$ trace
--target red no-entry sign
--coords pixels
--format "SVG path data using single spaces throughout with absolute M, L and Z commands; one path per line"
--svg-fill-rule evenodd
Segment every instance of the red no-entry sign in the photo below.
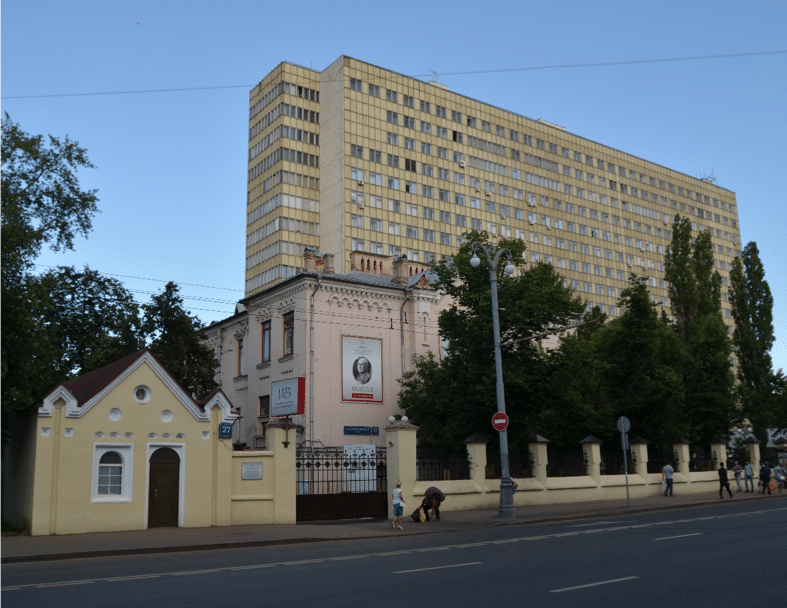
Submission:
M 498 412 L 493 415 L 492 422 L 494 429 L 498 431 L 502 431 L 506 429 L 508 425 L 509 420 L 506 414 L 501 412 Z

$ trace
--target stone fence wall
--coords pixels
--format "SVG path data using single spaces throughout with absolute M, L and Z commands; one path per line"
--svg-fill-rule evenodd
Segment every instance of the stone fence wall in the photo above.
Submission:
M 386 428 L 388 444 L 388 496 L 400 480 L 407 505 L 418 505 L 428 487 L 437 486 L 448 496 L 441 510 L 449 511 L 498 508 L 500 500 L 500 479 L 486 479 L 486 443 L 466 443 L 470 465 L 471 479 L 416 481 L 416 441 L 417 427 L 409 423 L 396 422 Z M 514 496 L 514 504 L 518 507 L 536 505 L 603 500 L 626 500 L 626 475 L 602 475 L 600 442 L 591 437 L 581 442 L 587 464 L 588 474 L 574 477 L 547 477 L 547 441 L 537 437 L 529 446 L 533 467 L 533 478 L 514 479 L 519 486 Z M 689 471 L 691 457 L 689 441 L 679 441 L 673 445 L 677 460 L 674 477 L 674 492 L 684 494 L 712 493 L 718 491 L 718 475 L 716 471 Z M 663 492 L 661 473 L 647 473 L 648 443 L 631 441 L 631 449 L 634 462 L 629 464 L 628 485 L 631 498 L 656 495 Z M 754 469 L 756 478 L 760 463 L 759 443 L 750 441 L 745 447 Z M 711 445 L 711 450 L 726 462 L 727 445 L 720 441 Z M 731 484 L 736 483 L 730 473 Z

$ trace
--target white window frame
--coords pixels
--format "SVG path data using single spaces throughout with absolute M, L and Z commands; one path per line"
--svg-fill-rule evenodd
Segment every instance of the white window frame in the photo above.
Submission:
M 95 443 L 93 451 L 93 458 L 91 492 L 91 503 L 132 503 L 133 473 L 133 454 L 134 448 L 133 444 L 103 443 Z M 114 451 L 119 454 L 122 460 L 121 494 L 117 495 L 103 494 L 98 494 L 99 470 L 99 461 L 104 454 Z

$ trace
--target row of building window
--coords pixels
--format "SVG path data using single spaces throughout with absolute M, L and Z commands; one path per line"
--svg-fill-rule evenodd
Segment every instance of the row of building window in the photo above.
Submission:
M 565 147 L 537 138 L 534 143 L 538 149 L 573 160 L 580 163 L 643 183 L 684 196 L 690 199 L 727 210 L 727 203 L 718 199 L 636 171 Z M 469 136 L 467 143 L 473 147 L 507 157 L 506 148 L 496 143 Z M 508 140 L 533 146 L 533 137 L 526 135 L 521 136 L 518 131 L 511 129 L 506 130 L 502 125 L 494 125 L 494 134 L 505 139 L 507 130 Z M 403 115 L 403 125 L 415 129 L 417 121 L 421 126 L 421 132 L 432 134 L 432 126 L 430 122 Z M 478 119 L 468 115 L 463 123 L 462 113 L 451 110 L 451 121 L 473 128 L 478 128 Z M 462 143 L 462 133 L 452 129 L 450 137 L 447 128 L 436 126 L 436 135 Z M 557 172 L 557 162 L 530 156 L 542 167 Z M 386 120 L 393 124 L 399 124 L 399 114 L 389 109 L 386 113 Z M 363 92 L 363 82 L 359 79 L 350 78 L 350 89 Z M 398 104 L 398 92 L 386 88 L 386 100 Z M 444 106 L 435 105 L 435 115 L 441 118 L 448 118 L 448 111 Z M 366 91 L 371 95 L 379 98 L 380 86 L 369 83 Z M 418 109 L 431 115 L 431 103 L 421 99 Z M 492 123 L 481 119 L 481 130 L 489 133 L 493 132 Z M 404 95 L 403 100 L 405 106 L 415 109 L 414 98 Z M 734 211 L 734 205 L 730 205 L 730 211 Z
M 697 216 L 702 219 L 709 219 L 737 228 L 737 221 L 703 209 L 632 187 L 630 194 L 655 203 Z M 527 181 L 538 182 L 542 185 L 569 195 L 606 205 L 610 203 L 609 197 L 605 194 L 542 177 L 528 175 Z M 468 178 L 464 173 L 434 166 L 428 163 L 421 163 L 421 173 L 428 177 L 436 176 L 440 179 L 449 181 L 453 172 L 453 181 L 458 184 L 467 184 L 481 191 L 481 178 L 472 176 Z M 369 162 L 382 163 L 384 158 L 389 167 L 399 168 L 403 159 L 405 171 L 418 173 L 417 161 L 394 154 L 383 155 L 382 151 L 367 148 Z M 504 165 L 468 155 L 466 163 L 472 167 L 499 175 L 508 176 L 510 170 Z M 484 191 L 491 194 L 498 193 L 505 196 L 510 196 L 509 186 L 486 180 L 483 183 Z M 351 157 L 364 159 L 364 147 L 351 143 Z M 587 179 L 589 183 L 597 183 L 594 175 L 577 170 L 577 175 Z M 527 155 L 534 165 L 544 168 L 549 168 L 540 158 Z M 399 178 L 388 178 L 388 186 L 399 189 L 400 182 Z M 511 178 L 522 180 L 521 170 L 511 170 Z M 431 144 L 421 143 L 422 152 L 431 153 Z M 438 156 L 447 158 L 447 149 L 438 147 Z M 513 198 L 521 198 L 521 189 L 513 188 Z M 460 158 L 459 163 L 465 164 L 464 155 L 456 152 L 454 156 Z M 389 133 L 389 140 L 398 141 L 398 136 Z M 601 177 L 599 185 L 606 186 L 606 179 Z M 356 168 L 362 179 L 363 169 Z M 610 186 L 617 190 L 617 183 L 613 182 Z M 564 175 L 568 169 L 570 175 L 570 167 L 564 166 Z M 624 193 L 629 194 L 628 190 L 624 188 Z M 417 142 L 411 140 L 414 147 Z M 632 204 L 636 209 L 640 205 Z M 613 204 L 617 199 L 612 197 Z

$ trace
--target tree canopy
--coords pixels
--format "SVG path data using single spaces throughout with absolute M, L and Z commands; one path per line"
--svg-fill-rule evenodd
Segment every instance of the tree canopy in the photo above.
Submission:
M 144 313 L 143 330 L 150 340 L 149 348 L 169 371 L 194 398 L 203 397 L 218 386 L 215 380 L 215 372 L 217 364 L 214 354 L 202 341 L 202 330 L 204 326 L 199 319 L 184 308 L 178 285 L 168 281 L 162 293 L 152 296 L 150 303 L 142 306 Z
M 787 426 L 787 419 L 780 415 L 780 386 L 782 378 L 773 370 L 770 352 L 775 340 L 773 324 L 773 299 L 756 243 L 750 242 L 743 248 L 741 257 L 733 260 L 730 276 L 730 298 L 735 326 L 733 334 L 733 344 L 738 363 L 737 372 L 739 383 L 736 388 L 744 414 L 752 425 L 756 434 L 762 435 L 769 426 Z
M 39 275 L 32 272 L 35 259 L 45 244 L 56 250 L 73 249 L 76 238 L 90 233 L 93 215 L 98 212 L 96 191 L 82 188 L 77 177 L 78 169 L 93 168 L 86 150 L 70 139 L 28 134 L 6 114 L 2 122 L 2 414 L 3 443 L 7 440 L 16 414 L 35 406 L 47 391 L 60 382 L 88 372 L 139 350 L 151 339 L 151 348 L 175 377 L 194 397 L 201 397 L 214 388 L 215 357 L 200 343 L 202 324 L 183 309 L 177 286 L 172 283 L 145 308 L 144 319 L 131 293 L 120 282 L 91 269 L 57 268 Z
M 441 362 L 430 356 L 417 359 L 414 370 L 403 377 L 400 405 L 421 426 L 423 439 L 449 451 L 461 445 L 461 441 L 478 430 L 491 428 L 491 416 L 497 410 L 490 277 L 486 263 L 475 269 L 470 264 L 472 242 L 478 242 L 491 247 L 488 233 L 473 231 L 465 235 L 466 242 L 452 259 L 439 262 L 435 268 L 439 278 L 437 288 L 454 297 L 454 305 L 443 313 L 439 320 L 440 334 L 447 341 L 446 355 Z M 530 402 L 540 400 L 548 382 L 543 367 L 547 361 L 537 341 L 528 340 L 533 335 L 558 324 L 564 324 L 584 309 L 583 303 L 565 286 L 550 264 L 535 264 L 515 277 L 504 277 L 502 259 L 498 265 L 498 294 L 507 412 L 512 423 L 508 441 L 521 449 L 526 445 L 527 434 L 537 427 Z M 524 243 L 518 240 L 501 240 L 493 249 L 507 249 L 515 266 L 521 266 Z
M 48 305 L 49 295 L 39 278 L 29 273 L 35 258 L 46 243 L 56 250 L 72 248 L 76 235 L 86 235 L 91 229 L 93 215 L 97 212 L 96 190 L 82 189 L 76 174 L 80 168 L 92 168 L 85 149 L 67 137 L 62 139 L 28 134 L 5 113 L 2 123 L 2 171 L 0 257 L 2 261 L 0 300 L 2 304 L 2 405 L 3 439 L 7 437 L 15 412 L 32 407 L 40 397 L 42 392 L 61 379 L 55 359 L 60 356 L 40 320 Z

